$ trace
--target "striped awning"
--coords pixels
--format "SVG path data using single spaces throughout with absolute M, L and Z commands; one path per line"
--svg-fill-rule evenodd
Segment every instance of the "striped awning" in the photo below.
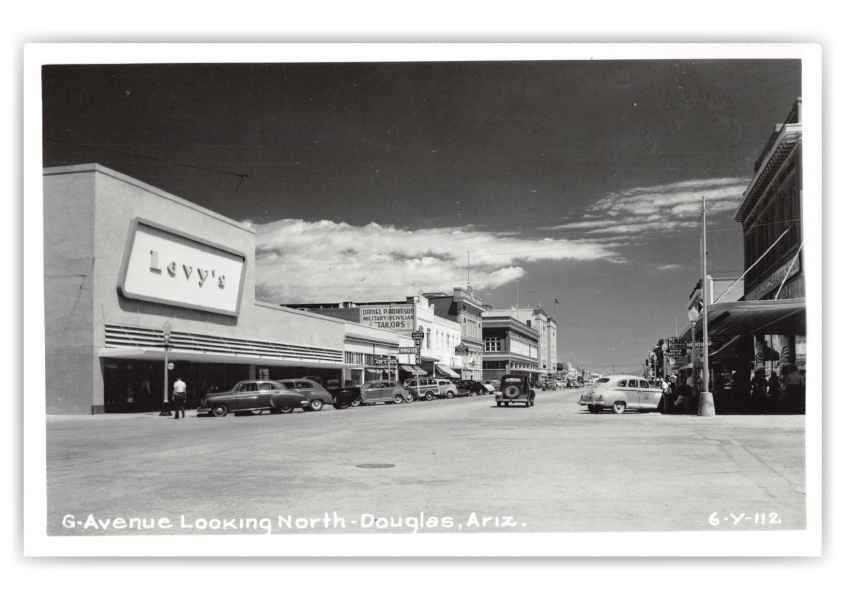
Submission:
M 459 379 L 461 378 L 460 375 L 449 367 L 444 365 L 436 364 L 436 368 L 444 375 L 448 377 Z

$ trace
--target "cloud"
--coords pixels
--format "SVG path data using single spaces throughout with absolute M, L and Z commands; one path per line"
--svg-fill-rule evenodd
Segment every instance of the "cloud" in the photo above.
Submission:
M 632 188 L 610 194 L 590 206 L 582 220 L 544 228 L 552 231 L 569 230 L 584 230 L 587 235 L 611 233 L 632 235 L 649 231 L 671 231 L 681 228 L 695 227 L 702 208 L 702 197 L 705 196 L 706 209 L 709 215 L 734 212 L 737 208 L 749 181 L 743 178 L 713 178 L 682 181 L 658 186 Z
M 508 284 L 526 275 L 524 265 L 541 261 L 605 261 L 617 263 L 627 262 L 615 249 L 620 243 L 595 240 L 571 240 L 552 237 L 528 238 L 510 233 L 483 232 L 470 227 L 411 230 L 373 223 L 362 227 L 324 220 L 316 222 L 287 219 L 254 227 L 257 233 L 256 256 L 256 285 L 258 298 L 273 302 L 331 302 L 347 300 L 367 301 L 397 299 L 423 291 L 448 291 L 467 284 L 468 251 L 470 255 L 470 280 L 474 289 L 491 290 Z
M 674 270 L 682 267 L 678 264 L 668 264 L 658 267 L 658 269 L 663 270 Z

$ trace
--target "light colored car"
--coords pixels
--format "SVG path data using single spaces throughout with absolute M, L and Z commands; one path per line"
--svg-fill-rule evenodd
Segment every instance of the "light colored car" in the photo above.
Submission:
M 660 386 L 652 386 L 645 378 L 628 375 L 615 375 L 597 379 L 590 389 L 580 396 L 579 404 L 587 407 L 591 413 L 598 413 L 609 407 L 615 414 L 621 414 L 628 410 L 636 410 L 642 412 L 646 412 L 658 410 L 664 392 Z
M 483 384 L 487 385 L 493 388 L 494 391 L 499 390 L 501 384 L 500 380 L 485 380 L 484 379 Z
M 413 378 L 404 382 L 403 387 L 409 391 L 413 396 L 415 400 L 431 400 L 437 397 L 441 397 L 452 398 L 459 394 L 456 386 L 446 379 L 430 378 Z
M 369 381 L 361 385 L 360 400 L 360 404 L 373 404 L 377 403 L 394 404 L 408 403 L 413 401 L 413 396 L 408 390 L 403 388 L 398 381 L 390 380 L 383 380 L 381 381 Z

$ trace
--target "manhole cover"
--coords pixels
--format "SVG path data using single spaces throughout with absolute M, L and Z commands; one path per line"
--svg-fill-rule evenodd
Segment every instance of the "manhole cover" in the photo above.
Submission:
M 367 463 L 363 464 L 359 464 L 355 466 L 358 468 L 376 469 L 381 468 L 388 468 L 395 467 L 395 465 L 387 463 Z

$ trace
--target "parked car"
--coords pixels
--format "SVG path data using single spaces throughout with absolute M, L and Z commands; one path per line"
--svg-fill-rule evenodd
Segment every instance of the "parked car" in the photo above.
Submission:
M 500 389 L 500 380 L 496 379 L 498 380 L 485 380 L 484 379 L 483 384 L 491 386 L 493 389 L 495 391 Z
M 542 390 L 556 390 L 558 386 L 557 385 L 555 380 L 553 379 L 548 379 L 543 382 Z
M 432 400 L 436 397 L 442 397 L 451 398 L 459 394 L 455 385 L 448 380 L 444 379 L 428 378 L 412 378 L 404 382 L 403 387 L 409 391 L 413 396 L 415 400 Z
M 397 404 L 413 402 L 414 398 L 412 394 L 401 386 L 399 382 L 392 380 L 386 380 L 382 381 L 373 381 L 365 382 L 360 388 L 359 404 L 373 404 L 382 402 L 386 404 Z
M 480 381 L 470 380 L 456 380 L 455 385 L 459 388 L 459 392 L 462 389 L 466 390 L 466 395 L 475 396 L 488 394 L 494 391 L 492 387 L 487 386 Z
M 579 405 L 586 406 L 591 413 L 598 413 L 609 407 L 615 414 L 621 414 L 628 410 L 636 410 L 643 412 L 659 410 L 664 390 L 659 386 L 652 386 L 645 378 L 628 375 L 616 375 L 597 379 L 592 388 L 580 396 Z
M 228 392 L 206 394 L 197 410 L 198 416 L 205 415 L 211 415 L 217 417 L 223 417 L 230 413 L 260 412 L 264 410 L 268 410 L 275 414 L 292 412 L 296 407 L 305 409 L 310 405 L 310 400 L 306 395 L 292 390 L 278 382 L 265 380 L 246 380 L 238 383 Z
M 527 407 L 534 406 L 535 392 L 528 377 L 524 375 L 507 374 L 501 376 L 500 383 L 500 390 L 494 393 L 497 406 L 508 406 L 512 403 L 523 403 Z
M 318 383 L 310 379 L 303 378 L 301 379 L 284 379 L 279 381 L 282 385 L 307 397 L 309 401 L 302 409 L 306 411 L 320 411 L 325 404 L 331 404 L 336 406 L 336 408 L 347 408 L 335 405 L 332 395 Z
M 352 385 L 352 381 L 348 380 L 344 382 L 345 386 L 341 388 L 341 381 L 338 379 L 332 379 L 327 381 L 326 390 L 332 397 L 333 407 L 337 409 L 343 409 L 360 405 L 361 401 L 361 388 Z

